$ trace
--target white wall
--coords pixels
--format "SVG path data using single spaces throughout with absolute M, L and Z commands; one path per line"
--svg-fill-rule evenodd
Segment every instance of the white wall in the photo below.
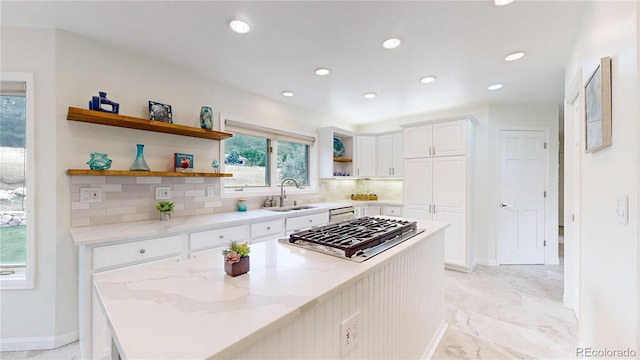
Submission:
M 58 281 L 65 282 L 65 275 L 57 273 L 59 246 L 59 241 L 65 241 L 55 235 L 59 227 L 56 206 L 57 199 L 56 190 L 56 135 L 55 62 L 55 36 L 53 31 L 30 29 L 11 29 L 3 28 L 1 34 L 1 72 L 30 72 L 34 73 L 36 138 L 35 159 L 37 168 L 35 174 L 37 180 L 34 216 L 37 220 L 36 230 L 36 266 L 35 288 L 31 290 L 1 290 L 0 313 L 0 331 L 4 345 L 6 339 L 19 339 L 28 337 L 41 344 L 52 343 L 54 334 L 63 334 L 78 328 L 76 326 L 58 330 L 57 325 L 58 308 L 65 308 L 65 301 L 74 303 L 73 288 L 67 289 L 70 294 L 60 300 L 56 294 Z M 74 278 L 75 269 L 71 269 L 70 278 Z
M 582 160 L 581 183 L 580 260 L 580 306 L 579 340 L 581 345 L 587 347 L 617 349 L 631 348 L 637 350 L 638 340 L 638 224 L 639 136 L 638 115 L 638 2 L 590 2 L 585 11 L 583 21 L 566 67 L 565 85 L 570 88 L 577 72 L 582 68 L 584 82 L 588 78 L 604 56 L 612 56 L 612 146 L 592 154 L 581 153 Z M 631 217 L 628 225 L 619 223 L 616 216 L 616 199 L 622 193 L 629 195 Z
M 200 106 L 213 106 L 217 129 L 220 112 L 273 127 L 315 135 L 317 128 L 341 123 L 343 119 L 304 111 L 281 102 L 267 99 L 202 78 L 186 69 L 94 42 L 80 36 L 62 31 L 15 28 L 2 28 L 2 71 L 34 72 L 36 92 L 36 175 L 38 179 L 36 213 L 38 220 L 37 235 L 37 273 L 35 290 L 25 291 L 2 291 L 0 339 L 2 344 L 29 343 L 29 348 L 46 347 L 42 339 L 56 341 L 73 341 L 78 327 L 78 254 L 69 236 L 70 218 L 70 178 L 65 174 L 68 168 L 85 168 L 91 151 L 106 152 L 113 161 L 113 169 L 128 169 L 135 156 L 135 143 L 145 144 L 145 159 L 153 170 L 168 169 L 174 152 L 186 152 L 195 154 L 196 170 L 205 169 L 218 154 L 218 143 L 214 141 L 76 122 L 66 120 L 68 106 L 87 108 L 89 99 L 100 91 L 106 91 L 110 99 L 120 103 L 120 114 L 147 118 L 148 99 L 173 105 L 174 123 L 198 127 Z

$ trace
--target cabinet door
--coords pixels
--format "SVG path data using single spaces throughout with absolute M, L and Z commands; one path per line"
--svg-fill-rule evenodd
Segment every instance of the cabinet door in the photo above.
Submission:
M 434 219 L 450 223 L 450 225 L 445 231 L 445 262 L 451 264 L 467 267 L 467 259 L 466 213 L 467 203 L 467 187 L 466 182 L 467 168 L 465 156 L 455 156 L 451 157 L 434 158 L 433 163 L 433 195 L 434 199 L 433 209 Z
M 402 208 L 397 206 L 384 206 L 383 209 L 383 215 L 388 216 L 398 216 L 396 217 L 402 216 Z
M 247 242 L 250 240 L 250 232 L 248 224 L 224 228 L 191 233 L 189 234 L 189 247 L 190 251 L 197 251 L 209 248 L 219 247 L 227 244 L 232 241 Z
M 302 216 L 289 218 L 285 218 L 285 227 L 286 231 L 295 231 L 303 229 L 326 224 L 329 220 L 328 211 L 322 213 Z
M 425 125 L 423 126 L 413 127 L 404 129 L 403 133 L 404 137 L 404 158 L 418 158 L 431 156 L 433 125 Z
M 383 135 L 378 137 L 378 142 L 377 146 L 378 154 L 378 176 L 384 176 L 384 177 L 393 175 L 394 159 L 393 155 L 394 145 L 393 141 L 394 135 Z
M 393 135 L 392 156 L 392 175 L 395 177 L 399 177 L 403 176 L 404 152 L 404 137 L 402 133 Z
M 454 121 L 443 123 L 433 125 L 433 156 L 445 156 L 466 155 L 466 120 L 460 120 L 458 121 Z
M 429 206 L 410 205 L 404 207 L 404 217 L 408 219 L 419 220 L 432 220 L 431 214 L 429 210 Z
M 365 211 L 364 212 L 365 216 L 377 216 L 382 215 L 382 207 L 380 206 L 374 206 L 371 205 L 364 207 Z
M 356 164 L 357 168 L 355 176 L 376 176 L 376 136 L 358 136 L 356 139 L 356 158 L 357 160 Z
M 428 210 L 428 208 L 432 202 L 432 168 L 433 158 L 417 158 L 415 159 L 406 159 L 404 162 L 404 172 L 403 193 L 404 203 L 407 210 L 406 215 L 416 206 L 421 209 L 423 207 Z

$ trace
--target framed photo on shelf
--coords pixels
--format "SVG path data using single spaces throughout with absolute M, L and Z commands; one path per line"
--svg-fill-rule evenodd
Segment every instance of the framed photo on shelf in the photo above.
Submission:
M 149 119 L 152 120 L 159 121 L 167 123 L 173 123 L 172 118 L 172 110 L 170 105 L 159 103 L 153 101 L 149 101 Z
M 587 82 L 585 86 L 585 100 L 586 142 L 586 153 L 592 153 L 600 150 L 608 146 L 612 145 L 612 109 L 611 86 L 611 57 L 602 57 L 600 63 Z
M 179 172 L 184 172 L 193 171 L 194 160 L 194 156 L 192 154 L 180 153 L 174 153 L 174 171 Z

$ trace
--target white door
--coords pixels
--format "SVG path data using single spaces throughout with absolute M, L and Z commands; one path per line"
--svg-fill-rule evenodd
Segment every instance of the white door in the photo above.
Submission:
M 445 263 L 468 267 L 467 260 L 466 212 L 467 193 L 466 178 L 467 167 L 465 155 L 448 157 L 434 158 L 433 163 L 433 206 L 432 208 L 435 220 L 447 222 L 451 225 L 445 229 Z
M 393 135 L 383 135 L 378 137 L 378 142 L 377 146 L 378 156 L 378 176 L 393 176 L 393 148 L 394 150 L 393 141 Z
M 431 156 L 432 148 L 433 125 L 426 125 L 424 126 L 412 127 L 404 129 L 404 158 L 418 158 Z
M 498 263 L 503 264 L 544 264 L 544 225 L 545 215 L 544 211 L 545 195 L 545 131 L 522 131 L 502 130 L 499 135 L 500 173 L 500 200 L 498 222 Z
M 433 156 L 447 156 L 466 155 L 466 120 L 460 120 L 458 121 L 454 121 L 443 123 L 433 125 Z
M 392 163 L 392 175 L 396 177 L 403 176 L 403 165 L 404 161 L 403 158 L 404 152 L 403 133 L 393 134 Z

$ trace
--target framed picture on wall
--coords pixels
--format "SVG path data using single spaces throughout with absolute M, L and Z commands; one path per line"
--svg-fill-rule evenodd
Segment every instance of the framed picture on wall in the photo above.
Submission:
M 587 153 L 593 153 L 611 145 L 612 143 L 612 115 L 611 82 L 611 57 L 605 57 L 600 60 L 599 65 L 590 77 L 585 86 L 585 92 L 586 150 Z

